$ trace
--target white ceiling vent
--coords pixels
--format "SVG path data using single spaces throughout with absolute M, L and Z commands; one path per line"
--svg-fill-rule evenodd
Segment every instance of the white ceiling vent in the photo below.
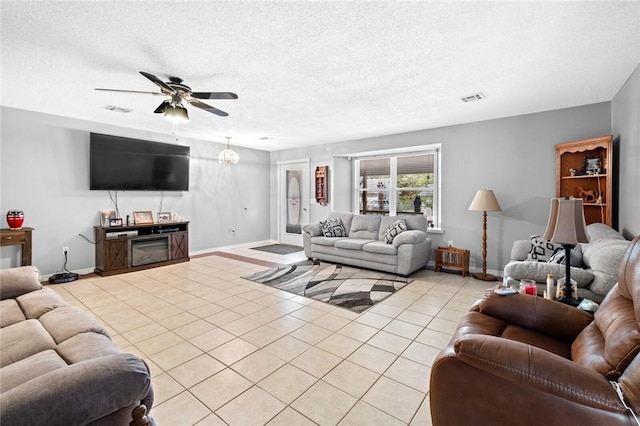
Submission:
M 132 111 L 131 109 L 124 108 L 110 105 L 105 107 L 106 110 L 122 113 L 128 113 Z
M 479 92 L 468 96 L 466 96 L 461 98 L 462 102 L 471 102 L 473 101 L 485 99 L 486 97 L 483 93 Z

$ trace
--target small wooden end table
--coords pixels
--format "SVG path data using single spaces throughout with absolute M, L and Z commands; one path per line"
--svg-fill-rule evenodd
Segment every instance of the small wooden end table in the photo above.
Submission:
M 21 245 L 21 266 L 28 266 L 32 264 L 32 232 L 35 228 L 26 227 L 18 229 L 0 229 L 0 246 L 4 246 Z

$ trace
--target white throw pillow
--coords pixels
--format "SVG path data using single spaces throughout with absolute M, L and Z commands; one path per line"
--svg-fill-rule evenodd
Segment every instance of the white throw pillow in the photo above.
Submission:
M 527 260 L 533 261 L 546 262 L 559 250 L 563 250 L 562 245 L 554 243 L 545 239 L 540 236 L 535 236 L 531 236 L 531 243 L 528 255 Z

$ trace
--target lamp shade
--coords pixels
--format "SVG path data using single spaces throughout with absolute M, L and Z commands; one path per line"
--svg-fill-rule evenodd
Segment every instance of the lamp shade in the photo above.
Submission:
M 551 209 L 546 229 L 544 233 L 543 238 L 557 243 L 574 245 L 580 243 L 585 243 L 589 242 L 588 234 L 586 228 L 583 207 L 583 200 L 580 198 L 553 198 L 551 201 Z
M 478 190 L 468 209 L 468 210 L 479 211 L 501 211 L 501 208 L 492 190 Z

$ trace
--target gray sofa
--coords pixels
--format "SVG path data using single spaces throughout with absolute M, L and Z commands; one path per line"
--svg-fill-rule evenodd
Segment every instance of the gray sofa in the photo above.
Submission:
M 572 254 L 571 279 L 576 281 L 578 289 L 578 297 L 590 299 L 598 303 L 602 301 L 611 288 L 616 284 L 618 267 L 630 242 L 612 228 L 602 223 L 594 223 L 587 226 L 589 237 L 589 243 L 579 244 L 580 248 Z M 517 286 L 520 279 L 535 279 L 539 295 L 546 289 L 546 282 L 547 274 L 553 274 L 556 282 L 560 278 L 565 276 L 565 264 L 534 261 L 527 260 L 528 254 L 531 247 L 531 240 L 516 240 L 512 246 L 511 259 L 504 268 L 504 274 L 507 278 L 510 285 Z
M 122 352 L 111 340 L 108 333 L 97 319 L 79 308 L 69 305 L 52 289 L 42 287 L 39 281 L 39 271 L 32 266 L 0 270 L 0 425 L 129 425 L 131 421 L 137 426 L 151 423 L 145 412 L 153 405 L 153 394 L 148 366 L 136 356 Z
M 392 216 L 370 215 L 360 215 L 347 212 L 332 212 L 327 219 L 341 219 L 346 231 L 346 236 L 340 237 L 330 237 L 324 236 L 320 222 L 304 225 L 303 230 L 303 238 L 305 254 L 308 258 L 322 260 L 394 273 L 406 276 L 419 269 L 424 267 L 428 262 L 431 250 L 431 239 L 427 237 L 427 221 L 423 215 L 404 215 Z M 384 233 L 395 221 L 403 219 L 407 229 L 395 236 L 390 244 L 384 241 Z

